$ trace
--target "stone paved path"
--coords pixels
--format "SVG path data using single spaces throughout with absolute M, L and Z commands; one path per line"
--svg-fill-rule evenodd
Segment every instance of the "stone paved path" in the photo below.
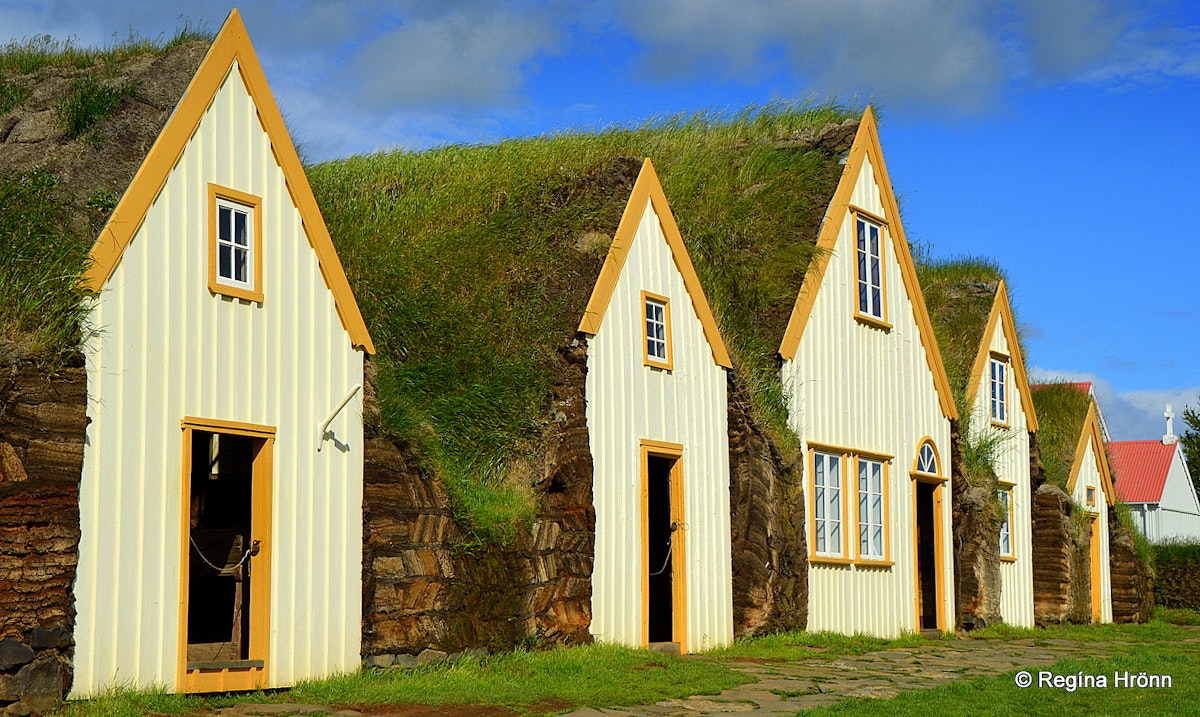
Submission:
M 583 707 L 567 713 L 564 717 L 690 717 L 738 714 L 776 717 L 795 714 L 801 710 L 831 705 L 846 697 L 889 699 L 901 691 L 936 687 L 957 679 L 993 676 L 1021 669 L 1033 670 L 1067 658 L 1110 657 L 1128 642 L 1081 642 L 1057 639 L 990 640 L 957 640 L 909 648 L 897 648 L 828 660 L 815 657 L 791 662 L 725 660 L 731 668 L 747 673 L 759 680 L 727 690 L 720 694 L 667 700 L 654 704 L 611 709 Z M 220 717 L 249 717 L 253 715 L 335 715 L 339 717 L 371 717 L 369 706 L 361 713 L 304 705 L 241 705 L 219 711 Z M 506 712 L 499 709 L 463 705 L 438 708 L 423 707 L 411 712 L 389 710 L 377 714 L 451 716 Z M 1193 628 L 1193 635 L 1183 641 L 1200 648 L 1200 628 Z M 718 659 L 701 656 L 693 659 Z

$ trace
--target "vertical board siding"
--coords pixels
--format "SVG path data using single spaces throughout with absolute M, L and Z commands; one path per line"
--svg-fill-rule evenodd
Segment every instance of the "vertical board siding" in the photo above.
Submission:
M 357 667 L 360 640 L 362 441 L 361 392 L 330 426 L 342 448 L 327 440 L 318 454 L 317 427 L 351 386 L 362 381 L 362 358 L 343 328 L 253 103 L 236 68 L 229 74 L 90 313 L 92 333 L 86 344 L 90 417 L 81 490 L 80 568 L 77 583 L 76 670 L 72 696 L 91 696 L 116 683 L 141 688 L 176 685 L 180 605 L 183 439 L 180 421 L 186 416 L 250 423 L 275 427 L 269 686 L 280 686 Z M 263 304 L 212 296 L 207 289 L 207 184 L 211 182 L 262 197 Z
M 1015 561 L 1001 561 L 1001 617 L 1006 624 L 1024 627 L 1034 627 L 1032 552 L 1032 501 L 1029 460 L 1029 422 L 1024 410 L 1022 387 L 1017 384 L 1011 361 L 1008 365 L 1007 403 L 1008 428 L 991 427 L 990 390 L 990 373 L 986 364 L 978 386 L 970 420 L 973 437 L 991 436 L 999 440 L 994 466 L 1002 487 L 1012 485 L 1012 522 L 1010 529 Z M 987 350 L 1011 357 L 1021 352 L 1016 337 L 1007 337 L 1003 321 L 997 321 Z
M 1090 439 L 1083 455 L 1072 496 L 1076 506 L 1087 512 L 1097 516 L 1093 525 L 1093 530 L 1098 530 L 1100 537 L 1100 562 L 1101 622 L 1108 623 L 1113 621 L 1108 519 L 1108 506 L 1100 472 L 1095 442 Z M 1086 502 L 1086 493 L 1088 486 L 1095 489 L 1095 506 L 1088 506 Z
M 687 650 L 697 651 L 729 643 L 733 638 L 728 449 L 725 369 L 717 365 L 652 206 L 648 203 L 598 333 L 590 339 L 586 391 L 590 445 L 594 463 L 594 500 L 596 512 L 596 552 L 592 596 L 592 633 L 601 640 L 635 646 L 642 645 L 642 574 L 646 570 L 642 544 L 640 439 L 683 444 L 684 528 L 686 536 Z M 669 298 L 674 370 L 666 371 L 643 366 L 642 325 L 644 313 L 640 292 L 644 290 Z
M 913 504 L 915 487 L 910 475 L 922 439 L 931 439 L 939 455 L 939 475 L 948 476 L 949 423 L 943 415 L 914 314 L 894 251 L 890 227 L 884 253 L 886 318 L 894 327 L 886 331 L 854 321 L 856 305 L 854 221 L 848 211 L 843 217 L 832 213 L 825 221 L 841 221 L 841 228 L 794 359 L 783 362 L 783 375 L 791 426 L 805 443 L 807 457 L 810 442 L 893 456 L 888 468 L 887 508 L 890 521 L 886 528 L 893 566 L 887 568 L 812 563 L 809 570 L 809 631 L 827 630 L 846 634 L 861 633 L 890 637 L 916 629 L 916 583 Z M 938 517 L 942 536 L 943 615 L 952 616 L 952 576 L 950 482 L 943 484 L 943 511 Z M 850 200 L 853 205 L 894 223 L 900 219 L 886 214 L 869 160 L 865 160 Z M 852 504 L 847 515 L 848 547 L 852 556 L 858 547 Z M 858 481 L 846 466 L 844 486 Z M 843 499 L 851 500 L 855 491 L 847 490 Z M 813 506 L 805 506 L 809 520 Z

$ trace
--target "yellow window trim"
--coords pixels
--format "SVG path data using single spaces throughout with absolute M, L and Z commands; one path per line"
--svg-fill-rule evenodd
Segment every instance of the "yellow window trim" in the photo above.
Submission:
M 853 525 L 855 533 L 855 547 L 856 564 L 877 567 L 884 567 L 892 565 L 890 536 L 891 532 L 890 499 L 889 481 L 890 477 L 890 459 L 884 459 L 863 453 L 859 453 L 854 456 L 854 498 L 853 502 L 855 519 Z M 881 481 L 883 513 L 882 517 L 883 553 L 882 557 L 864 557 L 861 553 L 861 541 L 859 535 L 859 528 L 861 517 L 859 510 L 860 503 L 859 488 L 858 463 L 860 459 L 874 460 L 883 464 Z
M 1009 542 L 1010 554 L 1000 553 L 1000 560 L 1006 562 L 1016 562 L 1016 555 L 1015 534 L 1014 530 L 1015 524 L 1015 516 L 1014 503 L 1015 495 L 1014 484 L 1007 484 L 1000 481 L 1001 490 L 1007 492 L 1007 521 L 1009 528 Z
M 917 449 L 909 472 L 911 478 L 920 478 L 930 482 L 939 481 L 943 481 L 948 478 L 941 475 L 943 464 L 940 454 L 936 444 L 930 436 L 925 436 L 917 442 Z M 921 452 L 923 448 L 927 443 L 933 452 L 935 462 L 937 467 L 938 473 L 929 473 L 919 470 Z
M 841 462 L 840 474 L 840 515 L 841 538 L 840 555 L 822 555 L 817 553 L 815 539 L 815 503 L 809 503 L 806 507 L 808 534 L 808 550 L 810 562 L 841 565 L 852 565 L 854 561 L 850 554 L 848 543 L 848 505 L 846 485 L 845 467 L 850 455 L 843 449 L 809 443 L 807 490 L 807 495 L 815 498 L 815 454 L 819 452 L 838 455 Z
M 262 267 L 264 238 L 262 234 L 262 198 L 257 196 L 215 184 L 208 183 L 208 239 L 207 244 L 208 268 L 207 275 L 209 292 L 215 295 L 222 295 L 260 303 L 264 301 L 262 282 Z M 218 199 L 246 207 L 250 210 L 253 218 L 252 240 L 253 266 L 252 288 L 244 288 L 222 283 L 218 277 Z
M 670 298 L 642 290 L 640 294 L 640 308 L 643 362 L 645 366 L 673 371 L 673 343 Z M 645 315 L 645 308 L 648 300 L 663 304 L 663 309 L 665 332 L 666 354 L 666 361 L 650 356 L 648 344 L 647 321 Z
M 854 316 L 857 321 L 878 328 L 890 331 L 893 327 L 888 318 L 887 283 L 887 253 L 887 238 L 890 234 L 889 224 L 885 219 L 852 204 L 847 207 L 852 219 L 853 249 L 855 254 L 853 265 L 854 273 L 853 289 L 855 310 Z M 860 218 L 878 226 L 880 231 L 879 243 L 880 279 L 880 316 L 863 313 L 859 304 L 858 287 L 860 281 L 857 242 L 857 225 Z

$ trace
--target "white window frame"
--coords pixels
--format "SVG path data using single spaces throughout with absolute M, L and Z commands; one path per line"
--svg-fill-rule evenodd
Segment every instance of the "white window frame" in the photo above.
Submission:
M 845 542 L 843 520 L 844 483 L 843 478 L 843 455 L 819 450 L 813 452 L 813 554 L 819 557 L 840 558 L 845 557 Z
M 254 273 L 254 253 L 253 208 L 219 197 L 216 202 L 217 210 L 217 255 L 216 278 L 218 283 L 236 288 L 252 289 Z M 241 221 L 244 242 L 238 242 L 237 227 L 239 217 Z M 243 278 L 236 277 L 240 267 Z M 224 273 L 227 267 L 230 275 Z
M 991 421 L 994 425 L 1008 426 L 1008 364 L 1007 360 L 993 355 L 989 361 L 989 400 Z
M 856 461 L 858 470 L 858 525 L 859 557 L 866 560 L 886 560 L 887 547 L 885 517 L 886 485 L 885 462 L 874 458 L 858 457 Z
M 924 441 L 921 445 L 919 449 L 916 471 L 925 475 L 938 476 L 937 454 L 932 444 L 928 441 Z
M 856 277 L 856 298 L 857 312 L 861 316 L 881 322 L 885 321 L 884 276 L 883 254 L 885 229 L 883 223 L 856 212 L 855 217 Z

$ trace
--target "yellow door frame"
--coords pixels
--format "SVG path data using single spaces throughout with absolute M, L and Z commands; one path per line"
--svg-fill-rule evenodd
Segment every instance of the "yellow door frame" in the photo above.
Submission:
M 684 518 L 684 498 L 683 445 L 643 438 L 640 443 L 641 504 L 641 538 L 643 562 L 649 554 L 649 516 L 648 512 L 649 484 L 648 462 L 650 457 L 664 458 L 672 461 L 669 477 L 670 519 L 679 525 L 679 529 L 673 533 L 671 555 L 672 577 L 672 633 L 682 655 L 687 652 L 686 528 Z M 641 639 L 643 645 L 649 645 L 649 565 L 642 564 L 641 572 L 642 614 Z
M 1091 524 L 1091 534 L 1089 550 L 1090 554 L 1091 587 L 1090 591 L 1092 622 L 1099 623 L 1103 621 L 1103 611 L 1102 600 L 1103 594 L 1102 585 L 1101 544 L 1100 540 L 1098 514 L 1089 512 L 1089 516 Z
M 272 502 L 274 427 L 213 419 L 186 417 L 180 422 L 183 434 L 180 588 L 176 689 L 181 692 L 216 692 L 255 689 L 268 686 L 270 625 Z M 187 643 L 189 584 L 192 446 L 194 431 L 249 437 L 256 440 L 252 464 L 251 509 L 252 541 L 259 541 L 259 552 L 253 559 L 254 568 L 250 574 L 250 626 L 247 664 L 226 663 L 211 667 L 189 667 L 187 660 Z
M 946 592 L 943 555 L 945 544 L 942 516 L 944 507 L 943 494 L 947 478 L 924 474 L 911 474 L 913 535 L 913 567 L 915 598 L 915 624 L 917 632 L 921 630 L 923 612 L 922 607 L 921 580 L 919 569 L 919 549 L 918 492 L 917 484 L 922 483 L 934 485 L 932 498 L 933 504 L 934 556 L 936 614 L 936 628 L 943 633 L 947 631 L 947 616 L 944 607 Z

